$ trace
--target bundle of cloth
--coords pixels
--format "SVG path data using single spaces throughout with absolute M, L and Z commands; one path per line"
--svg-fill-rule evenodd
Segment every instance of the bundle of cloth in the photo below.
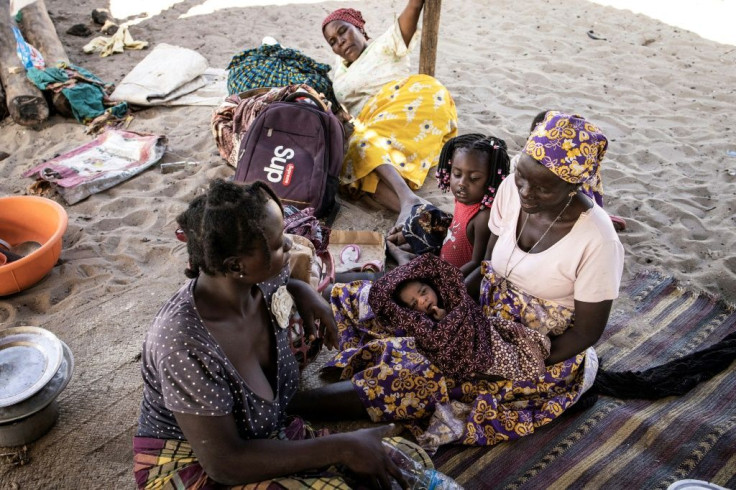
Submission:
M 27 71 L 27 76 L 40 90 L 56 93 L 61 92 L 68 100 L 72 114 L 81 123 L 88 125 L 88 133 L 96 133 L 107 126 L 118 127 L 129 123 L 129 108 L 127 102 L 113 101 L 108 97 L 114 90 L 114 84 L 104 82 L 91 72 L 81 67 L 65 62 L 60 62 L 53 66 L 48 66 L 41 68 L 30 67 Z
M 228 72 L 228 91 L 230 95 L 242 93 L 255 88 L 271 88 L 299 84 L 308 85 L 324 96 L 334 107 L 338 106 L 329 76 L 330 66 L 316 61 L 298 50 L 290 48 L 285 48 L 276 42 L 270 44 L 264 41 L 262 45 L 256 48 L 245 50 L 233 56 L 227 68 Z
M 469 379 L 481 376 L 493 376 L 511 380 L 535 380 L 546 371 L 544 361 L 550 354 L 550 341 L 547 336 L 515 322 L 496 317 L 486 318 L 481 308 L 468 293 L 460 270 L 432 254 L 424 254 L 405 265 L 396 268 L 374 282 L 369 293 L 368 302 L 376 319 L 384 326 L 414 337 L 419 350 L 446 375 L 459 379 Z M 446 315 L 439 321 L 402 303 L 398 292 L 410 281 L 419 281 L 433 288 Z

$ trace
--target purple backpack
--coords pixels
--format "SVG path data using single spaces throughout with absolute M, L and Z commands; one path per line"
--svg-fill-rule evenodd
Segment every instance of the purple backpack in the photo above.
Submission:
M 272 103 L 257 116 L 242 139 L 234 181 L 250 183 L 259 180 L 268 184 L 285 204 L 291 204 L 301 209 L 311 207 L 315 209 L 315 216 L 321 218 L 330 214 L 334 207 L 344 153 L 345 130 L 337 117 L 324 107 L 321 101 L 308 93 L 296 92 L 283 101 Z

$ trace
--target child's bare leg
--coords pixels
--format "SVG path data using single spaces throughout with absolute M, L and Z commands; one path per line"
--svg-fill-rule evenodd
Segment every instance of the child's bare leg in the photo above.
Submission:
M 334 287 L 334 283 L 330 284 L 329 283 L 321 293 L 324 299 L 329 303 L 330 303 L 331 294 Z
M 322 292 L 323 298 L 330 302 L 332 290 L 336 283 L 349 283 L 355 281 L 374 281 L 380 278 L 384 275 L 384 271 L 373 272 L 367 271 L 357 271 L 353 272 L 344 272 L 336 273 L 334 283 L 328 285 Z
M 357 271 L 353 272 L 342 272 L 336 274 L 336 282 L 341 283 L 349 283 L 355 281 L 367 280 L 368 281 L 374 281 L 379 278 L 383 276 L 384 273 L 381 271 L 377 272 L 363 271 Z

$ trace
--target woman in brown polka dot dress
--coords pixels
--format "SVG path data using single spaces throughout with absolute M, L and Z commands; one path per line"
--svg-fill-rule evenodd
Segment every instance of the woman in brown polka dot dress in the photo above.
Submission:
M 186 239 L 190 262 L 185 274 L 191 278 L 160 310 L 146 336 L 142 354 L 143 396 L 138 431 L 134 441 L 135 476 L 139 488 L 206 488 L 266 481 L 282 476 L 307 487 L 330 484 L 327 488 L 350 488 L 355 480 L 376 488 L 390 488 L 392 478 L 401 480 L 401 473 L 387 455 L 381 440 L 390 428 L 385 426 L 318 438 L 301 420 L 287 418 L 286 407 L 298 388 L 298 366 L 289 346 L 288 334 L 271 311 L 272 298 L 288 291 L 313 335 L 315 318 L 320 320 L 327 347 L 336 347 L 336 327 L 329 305 L 305 283 L 289 279 L 287 264 L 291 242 L 283 233 L 283 211 L 277 197 L 262 183 L 243 186 L 215 179 L 207 193 L 194 199 L 177 220 Z M 415 452 L 416 457 L 423 456 L 431 464 L 425 453 Z M 273 481 L 268 488 L 283 488 Z

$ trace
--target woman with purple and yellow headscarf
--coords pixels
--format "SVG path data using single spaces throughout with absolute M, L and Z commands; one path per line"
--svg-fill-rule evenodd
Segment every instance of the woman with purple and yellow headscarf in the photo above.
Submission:
M 491 234 L 486 251 L 486 260 L 480 270 L 468 277 L 471 292 L 483 276 L 481 299 L 501 316 L 515 318 L 530 327 L 552 335 L 552 361 L 562 361 L 582 352 L 598 340 L 605 326 L 613 300 L 617 297 L 623 266 L 623 248 L 608 215 L 590 196 L 601 189 L 600 166 L 608 145 L 607 139 L 598 127 L 580 116 L 551 111 L 529 136 L 514 173 L 499 186 L 489 222 Z
M 395 325 L 384 325 L 372 312 L 368 301 L 371 285 L 366 282 L 334 285 L 331 301 L 339 333 L 339 352 L 329 364 L 340 369 L 347 398 L 358 395 L 360 406 L 374 421 L 405 420 L 427 450 L 449 442 L 473 445 L 490 445 L 530 435 L 579 402 L 595 379 L 598 362 L 592 346 L 599 339 L 607 323 L 613 300 L 617 297 L 623 268 L 623 248 L 608 216 L 581 188 L 586 183 L 594 187 L 600 180 L 600 164 L 609 143 L 599 128 L 581 117 L 551 111 L 529 137 L 515 172 L 501 183 L 492 204 L 489 223 L 491 234 L 482 266 L 465 278 L 471 294 L 479 298 L 484 314 L 517 322 L 550 338 L 551 347 L 544 374 L 534 381 L 457 380 L 443 372 L 418 349 L 416 339 Z M 333 394 L 344 388 L 334 385 L 329 388 Z
M 457 116 L 454 102 L 446 88 L 433 77 L 426 75 L 410 74 L 409 54 L 415 46 L 418 20 L 425 0 L 409 0 L 405 8 L 387 31 L 374 39 L 368 36 L 362 14 L 357 10 L 348 8 L 338 9 L 326 17 L 322 24 L 323 35 L 337 57 L 331 76 L 336 97 L 348 113 L 354 127 L 341 174 L 341 182 L 356 197 L 364 193 L 374 194 L 375 199 L 399 214 L 401 224 L 413 206 L 423 201 L 412 192 L 421 187 L 430 169 L 437 164 L 443 144 L 457 133 Z
M 492 207 L 489 222 L 491 234 L 486 251 L 486 258 L 481 267 L 466 279 L 471 294 L 477 292 L 480 281 L 479 299 L 486 313 L 519 322 L 550 337 L 551 346 L 547 372 L 541 379 L 565 388 L 565 397 L 550 402 L 546 407 L 553 413 L 561 413 L 579 400 L 595 378 L 598 362 L 593 346 L 601 336 L 607 323 L 613 300 L 617 298 L 623 269 L 624 251 L 610 218 L 593 198 L 601 189 L 600 166 L 608 146 L 608 140 L 598 127 L 580 116 L 550 111 L 530 134 L 515 170 L 500 186 Z

